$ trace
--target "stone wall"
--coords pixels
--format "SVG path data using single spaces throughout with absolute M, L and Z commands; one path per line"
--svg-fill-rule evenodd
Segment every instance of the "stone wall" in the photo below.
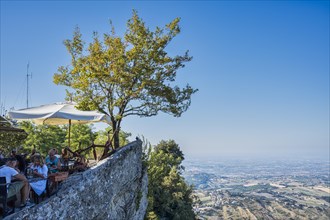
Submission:
M 71 219 L 112 219 L 116 220 L 121 219 L 144 219 L 147 206 L 147 186 L 148 182 L 146 170 L 143 169 L 141 160 L 142 152 L 142 144 L 140 139 L 123 147 L 110 157 L 100 162 L 95 166 L 84 172 L 71 175 L 62 185 L 58 193 L 52 197 L 33 207 L 24 209 L 6 218 L 7 219 Z

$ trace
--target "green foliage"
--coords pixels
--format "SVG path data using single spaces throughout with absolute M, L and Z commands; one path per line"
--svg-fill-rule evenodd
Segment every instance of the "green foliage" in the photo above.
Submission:
M 63 126 L 41 125 L 36 125 L 32 123 L 27 121 L 24 121 L 19 124 L 20 128 L 24 129 L 28 134 L 28 136 L 25 140 L 23 144 L 23 149 L 28 152 L 35 147 L 42 155 L 47 155 L 48 151 L 53 148 L 55 148 L 59 149 L 62 147 L 64 147 L 64 143 L 66 139 L 67 129 Z
M 70 149 L 73 150 L 83 149 L 90 146 L 94 141 L 96 137 L 96 134 L 93 133 L 92 128 L 93 128 L 92 125 L 88 125 L 84 124 L 81 125 L 77 124 L 71 126 L 71 132 L 70 145 Z M 66 140 L 65 142 L 67 146 L 68 144 L 68 132 L 66 135 Z
M 0 116 L 0 152 L 5 155 L 9 155 L 10 151 L 14 149 L 19 147 L 27 136 L 27 133 L 20 129 L 14 128 L 8 120 L 3 117 Z
M 75 31 L 72 40 L 65 40 L 64 44 L 71 56 L 71 66 L 62 66 L 58 68 L 58 73 L 54 74 L 54 83 L 67 86 L 75 91 L 70 95 L 81 110 L 98 110 L 110 116 L 112 129 L 114 133 L 114 147 L 119 148 L 119 133 L 122 120 L 125 116 L 136 115 L 142 117 L 148 117 L 157 115 L 159 111 L 178 117 L 189 108 L 191 100 L 191 95 L 197 91 L 188 85 L 182 88 L 174 84 L 179 69 L 184 67 L 185 63 L 191 61 L 192 57 L 187 52 L 183 55 L 169 56 L 165 49 L 172 39 L 180 33 L 179 18 L 175 19 L 163 28 L 157 27 L 154 32 L 149 29 L 134 10 L 132 18 L 128 20 L 126 33 L 122 38 L 117 36 L 111 24 L 111 33 L 103 35 L 103 40 L 99 38 L 98 34 L 94 32 L 93 41 L 86 47 L 78 27 Z
M 108 138 L 108 131 L 112 128 L 110 127 L 106 128 L 105 130 L 101 130 L 96 132 L 96 137 L 94 143 L 99 145 L 103 145 L 107 142 Z
M 191 197 L 192 191 L 192 187 L 186 184 L 184 178 L 180 175 L 183 168 L 181 164 L 184 158 L 183 154 L 178 145 L 172 140 L 168 141 L 161 141 L 150 153 L 148 164 L 148 176 L 149 180 L 148 191 L 148 202 L 147 219 L 195 219 L 195 215 L 192 208 L 192 204 L 193 202 Z
M 55 148 L 60 152 L 61 148 L 68 146 L 68 126 L 62 126 L 40 125 L 36 125 L 28 121 L 24 121 L 19 124 L 20 128 L 24 129 L 28 133 L 27 137 L 23 143 L 23 150 L 26 152 L 30 152 L 34 147 L 43 155 L 47 155 L 50 149 Z M 72 125 L 71 130 L 70 149 L 74 151 L 79 149 L 79 145 L 81 149 L 86 148 L 92 144 L 97 134 L 92 131 L 92 125 Z
M 152 149 L 151 143 L 150 143 L 143 135 L 138 138 L 141 140 L 142 140 L 142 166 L 143 170 L 147 169 L 148 167 L 148 165 Z
M 146 214 L 146 219 L 151 220 L 158 220 L 159 219 L 155 213 L 156 212 L 151 211 Z
M 113 136 L 112 128 L 111 127 L 107 127 L 105 130 L 101 130 L 95 133 L 96 134 L 96 138 L 94 142 L 97 145 L 104 145 L 110 137 L 111 140 Z M 131 133 L 121 131 L 120 130 L 119 135 L 120 146 L 123 146 L 129 143 L 129 141 L 128 139 L 131 135 Z M 104 148 L 96 148 L 97 155 L 102 155 L 103 149 Z M 108 134 L 109 131 L 109 136 Z
M 128 138 L 132 135 L 130 134 L 132 133 L 121 131 L 119 133 L 119 140 L 120 146 L 123 146 L 128 144 L 129 142 Z
M 106 130 L 101 130 L 97 132 L 96 133 L 96 138 L 94 142 L 96 144 L 104 145 L 107 141 L 109 137 L 108 136 L 108 132 L 111 140 L 113 135 L 112 128 L 110 126 L 105 129 Z M 128 144 L 129 142 L 128 138 L 131 136 L 131 133 L 122 131 L 119 132 L 119 137 L 120 145 L 122 146 Z
M 11 150 L 18 147 L 22 144 L 24 140 L 27 136 L 27 134 L 25 133 L 19 132 L 21 133 L 4 132 L 0 132 L 0 146 L 1 152 L 2 152 L 6 155 L 8 155 Z

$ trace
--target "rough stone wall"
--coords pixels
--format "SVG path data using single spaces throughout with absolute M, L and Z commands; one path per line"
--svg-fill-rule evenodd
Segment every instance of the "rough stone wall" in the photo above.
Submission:
M 72 175 L 63 183 L 61 188 L 56 195 L 41 203 L 33 207 L 24 209 L 6 218 L 7 219 L 61 219 L 111 219 L 115 220 L 124 219 L 135 219 L 133 220 L 143 219 L 147 208 L 147 186 L 148 182 L 146 170 L 143 170 L 141 158 L 142 150 L 142 144 L 140 139 L 123 147 L 110 157 L 100 162 L 94 167 L 84 172 Z

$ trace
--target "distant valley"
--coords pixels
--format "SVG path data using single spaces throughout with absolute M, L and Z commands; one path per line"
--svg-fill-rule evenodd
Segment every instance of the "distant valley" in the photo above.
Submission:
M 288 161 L 280 160 L 274 161 L 232 160 L 215 162 L 209 161 L 189 160 L 184 163 L 185 169 L 184 176 L 187 182 L 195 186 L 195 193 L 194 191 L 195 203 L 194 208 L 200 219 L 324 219 L 328 220 L 330 217 L 330 187 L 329 161 L 312 161 L 308 160 L 294 161 Z

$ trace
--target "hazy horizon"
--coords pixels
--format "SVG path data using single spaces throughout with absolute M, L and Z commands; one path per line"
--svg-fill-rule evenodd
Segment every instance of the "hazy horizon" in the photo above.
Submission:
M 235 161 L 263 161 L 268 162 L 273 161 L 279 161 L 300 162 L 306 161 L 317 162 L 326 162 L 330 164 L 329 156 L 327 154 L 323 155 L 320 154 L 316 155 L 308 155 L 304 154 L 300 155 L 287 154 L 283 155 L 249 155 L 239 155 L 235 154 L 219 155 L 209 156 L 211 155 L 200 155 L 200 156 L 185 154 L 185 152 L 183 152 L 185 157 L 185 160 L 188 161 L 218 162 Z

